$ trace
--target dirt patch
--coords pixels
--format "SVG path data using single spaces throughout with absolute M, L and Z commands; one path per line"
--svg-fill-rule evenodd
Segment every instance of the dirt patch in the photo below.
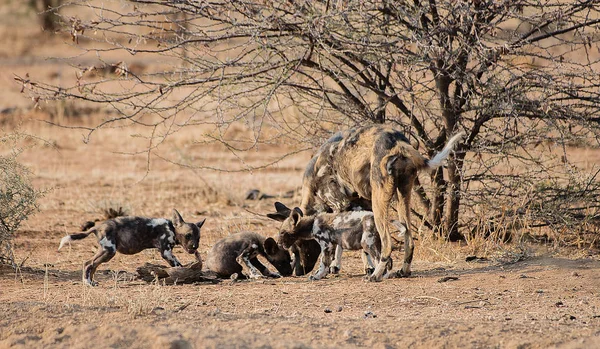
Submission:
M 2 314 L 0 346 L 17 347 L 154 347 L 158 348 L 219 347 L 387 347 L 543 347 L 588 348 L 600 345 L 600 262 L 592 259 L 569 260 L 558 258 L 540 257 L 509 265 L 479 263 L 474 266 L 463 262 L 450 264 L 416 262 L 414 278 L 387 280 L 381 283 L 366 283 L 358 273 L 360 257 L 353 255 L 346 259 L 345 271 L 341 276 L 311 283 L 304 278 L 236 282 L 226 281 L 216 285 L 157 286 L 127 279 L 127 275 L 108 272 L 97 275 L 101 285 L 96 288 L 83 287 L 77 279 L 77 271 L 28 269 L 17 275 L 7 269 L 2 269 L 0 304 Z M 445 276 L 457 277 L 455 281 L 438 282 Z

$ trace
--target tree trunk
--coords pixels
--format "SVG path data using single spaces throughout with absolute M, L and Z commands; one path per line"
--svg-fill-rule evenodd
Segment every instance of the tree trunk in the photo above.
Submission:
M 43 31 L 47 31 L 52 32 L 56 31 L 59 27 L 59 17 L 57 14 L 57 10 L 53 9 L 61 5 L 62 0 L 35 0 L 35 5 L 36 9 L 39 13 L 39 20 Z
M 448 188 L 447 192 L 448 196 L 448 205 L 446 213 L 445 230 L 448 235 L 448 240 L 454 242 L 464 240 L 464 236 L 458 231 L 458 223 L 460 203 L 460 183 L 461 179 L 460 174 L 460 170 L 463 164 L 464 154 L 457 154 L 457 157 L 452 156 L 448 163 Z
M 443 170 L 440 168 L 433 173 L 431 177 L 434 191 L 430 209 L 431 214 L 430 218 L 434 231 L 435 236 L 441 237 L 442 233 L 442 219 L 444 215 L 445 193 L 447 184 L 444 178 L 443 174 Z

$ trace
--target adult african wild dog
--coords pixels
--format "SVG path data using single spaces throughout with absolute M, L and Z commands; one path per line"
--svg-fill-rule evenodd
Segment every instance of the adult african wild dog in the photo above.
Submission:
M 373 125 L 346 130 L 336 134 L 323 144 L 307 165 L 303 180 L 301 209 L 308 214 L 318 211 L 330 211 L 340 212 L 349 210 L 356 206 L 372 209 L 376 226 L 382 241 L 381 260 L 369 280 L 380 281 L 386 269 L 391 252 L 391 238 L 389 228 L 388 210 L 392 201 L 396 198 L 398 203 L 397 210 L 400 221 L 405 225 L 405 251 L 404 262 L 400 273 L 403 277 L 410 275 L 414 248 L 413 239 L 410 230 L 410 200 L 412 188 L 418 172 L 422 170 L 432 170 L 440 166 L 463 135 L 460 133 L 451 138 L 443 149 L 431 159 L 425 158 L 413 147 L 402 133 L 388 126 L 382 125 Z
M 134 216 L 122 216 L 102 222 L 82 233 L 68 235 L 62 238 L 59 246 L 59 250 L 69 241 L 83 239 L 93 233 L 97 238 L 100 246 L 96 255 L 84 264 L 83 278 L 84 282 L 90 285 L 98 285 L 93 279 L 96 270 L 99 265 L 108 261 L 114 257 L 117 251 L 129 255 L 138 253 L 145 249 L 156 248 L 160 251 L 161 256 L 173 267 L 182 265 L 173 254 L 172 250 L 175 245 L 181 245 L 189 254 L 195 254 L 197 260 L 201 261 L 198 250 L 200 235 L 200 229 L 206 220 L 203 220 L 195 224 L 185 222 L 178 211 L 174 209 L 172 220 L 161 218 L 150 218 Z
M 375 226 L 374 215 L 369 211 L 352 211 L 337 213 L 318 213 L 304 217 L 302 210 L 296 207 L 291 212 L 281 226 L 278 241 L 284 248 L 289 248 L 300 240 L 309 240 L 313 239 L 318 242 L 322 250 L 319 270 L 310 276 L 309 280 L 317 280 L 327 275 L 330 270 L 338 272 L 341 266 L 341 255 L 343 249 L 354 250 L 364 250 L 361 255 L 365 272 L 368 276 L 375 270 L 371 258 L 380 261 L 381 241 Z M 392 267 L 392 262 L 390 258 L 386 271 L 390 271 Z M 335 258 L 338 264 L 332 265 L 334 250 L 336 254 Z M 275 209 L 281 210 L 284 205 L 279 202 Z
M 289 252 L 285 249 L 280 248 L 273 238 L 266 238 L 259 234 L 252 232 L 240 232 L 226 237 L 218 241 L 211 249 L 208 253 L 206 264 L 209 269 L 215 272 L 221 277 L 228 277 L 234 274 L 239 278 L 248 278 L 274 277 L 288 276 L 292 274 L 291 258 Z M 259 255 L 263 257 L 276 268 L 279 274 L 272 272 L 257 259 Z

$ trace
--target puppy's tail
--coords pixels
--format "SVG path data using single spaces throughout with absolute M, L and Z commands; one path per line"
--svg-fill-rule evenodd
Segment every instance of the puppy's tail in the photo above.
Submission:
M 431 159 L 426 161 L 426 168 L 432 170 L 438 168 L 448 156 L 456 143 L 466 134 L 464 132 L 460 132 L 451 138 L 443 149 Z
M 58 250 L 59 250 L 67 243 L 69 243 L 74 240 L 79 240 L 83 239 L 87 237 L 91 234 L 93 233 L 97 235 L 97 232 L 95 227 L 86 231 L 86 232 L 68 235 L 62 238 L 59 245 Z

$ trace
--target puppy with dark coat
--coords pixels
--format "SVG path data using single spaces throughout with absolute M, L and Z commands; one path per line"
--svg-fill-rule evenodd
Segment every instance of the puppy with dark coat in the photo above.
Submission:
M 182 265 L 171 251 L 175 245 L 181 245 L 189 254 L 195 254 L 197 260 L 201 261 L 198 250 L 200 235 L 200 229 L 206 220 L 203 220 L 195 224 L 185 222 L 178 211 L 174 209 L 172 220 L 161 218 L 150 218 L 134 216 L 119 217 L 102 222 L 82 233 L 68 235 L 62 238 L 59 246 L 59 250 L 67 243 L 73 240 L 81 240 L 93 233 L 97 238 L 100 246 L 96 255 L 84 264 L 83 279 L 84 283 L 94 286 L 98 284 L 93 279 L 94 274 L 100 264 L 105 263 L 114 257 L 117 251 L 123 254 L 132 255 L 149 248 L 158 248 L 163 259 L 173 267 Z
M 237 273 L 237 278 L 250 278 L 275 277 L 288 276 L 292 274 L 291 258 L 289 252 L 279 247 L 273 238 L 266 238 L 259 234 L 251 232 L 242 232 L 225 237 L 218 241 L 208 253 L 207 260 L 207 266 L 211 271 L 215 272 L 221 277 L 229 277 Z M 277 269 L 279 273 L 272 272 L 257 259 L 260 254 Z

